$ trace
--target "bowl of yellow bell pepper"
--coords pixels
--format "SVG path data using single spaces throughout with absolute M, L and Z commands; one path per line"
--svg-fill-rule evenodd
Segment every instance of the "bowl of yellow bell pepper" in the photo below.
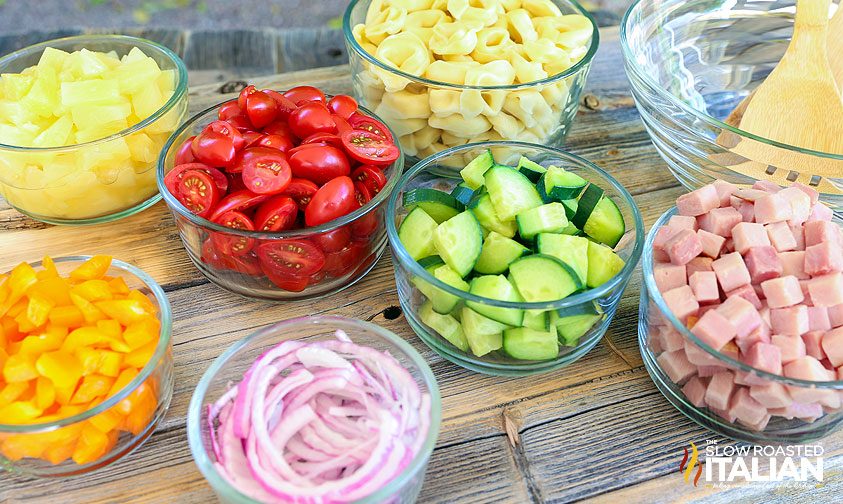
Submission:
M 167 410 L 173 391 L 172 329 L 171 309 L 165 294 L 152 278 L 138 268 L 107 256 L 46 258 L 36 263 L 21 263 L 0 277 L 0 450 L 0 467 L 9 471 L 39 476 L 67 476 L 89 472 L 121 458 L 140 446 L 153 432 Z

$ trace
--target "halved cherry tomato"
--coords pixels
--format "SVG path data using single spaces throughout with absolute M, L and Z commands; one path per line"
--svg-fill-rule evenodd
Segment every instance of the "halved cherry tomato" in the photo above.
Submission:
M 328 145 L 327 143 L 319 141 L 321 142 L 306 143 L 302 143 L 293 148 L 286 152 L 289 158 L 293 154 L 298 151 L 305 150 L 310 148 L 321 147 Z
M 289 138 L 293 138 L 294 136 L 289 126 L 285 120 L 281 121 L 276 121 L 270 124 L 263 128 L 263 133 L 266 134 L 277 135 L 284 136 Z
M 337 135 L 340 136 L 344 133 L 353 129 L 349 123 L 346 119 L 336 115 L 332 116 L 337 128 Z
M 358 110 L 358 104 L 351 96 L 345 95 L 336 95 L 327 102 L 327 107 L 332 113 L 341 117 L 346 120 Z
M 343 134 L 341 138 L 345 149 L 349 156 L 362 163 L 368 163 L 378 165 L 386 165 L 396 160 L 400 156 L 400 151 L 397 146 L 378 135 L 369 131 L 361 130 L 353 130 Z
M 211 238 L 216 248 L 223 256 L 230 255 L 236 256 L 246 254 L 254 248 L 255 238 L 220 232 L 211 232 Z M 245 214 L 234 210 L 230 210 L 218 216 L 214 221 L 220 225 L 234 229 L 252 231 L 255 229 L 253 223 Z
M 259 146 L 278 150 L 282 152 L 286 152 L 293 148 L 294 144 L 290 137 L 272 134 L 263 134 L 249 146 Z
M 221 120 L 226 121 L 230 118 L 242 114 L 242 110 L 239 105 L 237 100 L 232 100 L 221 105 L 218 111 L 218 118 Z
M 347 176 L 338 176 L 324 184 L 313 196 L 305 211 L 305 222 L 307 226 L 312 227 L 325 223 L 347 214 L 358 208 L 353 181 Z
M 245 111 L 247 106 L 246 99 L 247 101 L 248 96 L 258 91 L 254 85 L 249 85 L 242 89 L 238 97 L 237 102 L 239 108 L 243 111 Z
M 275 150 L 275 154 L 250 157 L 243 165 L 242 177 L 246 188 L 258 194 L 277 194 L 283 191 L 289 185 L 292 175 L 290 167 L 283 153 Z
M 378 215 L 379 209 L 374 209 L 356 219 L 350 224 L 351 230 L 354 240 L 365 240 L 377 230 L 378 226 Z M 356 192 L 355 191 L 356 200 L 360 207 L 364 206 L 371 200 L 372 196 L 367 186 L 358 181 L 354 183 Z
M 275 120 L 277 115 L 278 105 L 274 99 L 262 91 L 257 91 L 248 95 L 246 99 L 246 113 L 251 123 L 257 128 L 261 128 L 269 124 Z
M 351 241 L 351 232 L 347 225 L 334 230 L 316 235 L 312 239 L 324 252 L 329 253 L 341 251 Z
M 330 112 L 323 103 L 305 103 L 289 115 L 289 125 L 291 130 L 295 136 L 302 139 L 319 132 L 332 133 L 336 132 L 336 125 Z
M 355 197 L 359 207 L 362 207 L 372 199 L 372 194 L 370 190 L 366 185 L 359 181 L 354 181 L 355 193 Z
M 267 278 L 277 287 L 284 290 L 292 292 L 302 292 L 310 283 L 310 277 L 304 276 L 297 276 L 281 274 L 270 268 L 265 268 L 263 271 Z
M 326 255 L 324 270 L 330 275 L 334 277 L 341 277 L 357 269 L 361 260 L 367 251 L 368 247 L 364 243 L 352 242 L 338 251 Z
M 227 265 L 223 262 L 210 237 L 204 241 L 201 249 L 201 253 L 200 257 L 202 262 L 219 269 L 227 269 Z
M 335 147 L 325 145 L 290 152 L 288 159 L 293 175 L 300 178 L 307 178 L 318 185 L 322 185 L 340 176 L 346 176 L 350 174 L 350 165 L 346 156 L 341 150 Z
M 192 151 L 192 143 L 196 136 L 191 136 L 182 143 L 178 149 L 174 158 L 174 164 L 178 165 L 195 162 L 196 159 Z
M 238 154 L 232 166 L 228 167 L 227 172 L 236 173 L 242 172 L 246 166 L 253 162 L 254 159 L 270 156 L 284 156 L 278 150 L 266 147 L 256 146 L 252 146 L 245 149 Z
M 348 121 L 352 128 L 356 130 L 367 131 L 375 134 L 392 143 L 394 143 L 394 139 L 388 128 L 381 122 L 373 118 L 357 112 L 350 117 Z
M 198 170 L 187 170 L 182 175 L 174 195 L 193 213 L 205 218 L 213 209 L 220 197 L 220 191 L 216 184 L 206 172 Z
M 387 181 L 386 177 L 380 169 L 371 165 L 362 165 L 353 171 L 351 177 L 356 182 L 360 182 L 367 187 L 372 197 L 376 194 L 386 185 Z
M 227 264 L 228 269 L 252 276 L 262 276 L 263 274 L 258 260 L 253 252 L 242 256 L 233 255 L 223 259 Z
M 242 133 L 247 147 L 249 147 L 262 138 L 265 135 L 256 131 L 244 131 Z
M 228 189 L 229 185 L 229 181 L 225 175 L 219 170 L 200 163 L 193 162 L 184 164 L 177 165 L 165 176 L 164 181 L 165 185 L 170 192 L 175 195 L 178 189 L 178 185 L 185 173 L 190 170 L 198 170 L 207 173 L 215 183 L 219 189 L 221 193 L 225 193 Z
M 214 167 L 225 167 L 230 165 L 234 160 L 237 155 L 233 140 L 229 137 L 221 133 L 206 130 L 196 136 L 192 143 L 192 151 L 197 160 Z
M 239 191 L 246 190 L 245 184 L 243 182 L 242 176 L 238 173 L 234 173 L 226 172 L 226 177 L 229 181 L 229 188 L 228 192 L 233 193 Z
M 230 138 L 236 150 L 240 150 L 245 146 L 246 142 L 244 137 L 240 130 L 226 121 L 220 120 L 209 123 L 205 128 L 206 131 L 213 131 L 217 133 L 220 133 Z
M 324 104 L 326 100 L 324 93 L 317 88 L 310 86 L 297 86 L 283 93 L 283 96 L 290 100 L 297 105 L 301 105 L 304 102 L 320 102 Z
M 235 127 L 242 132 L 251 131 L 255 129 L 245 114 L 241 114 L 236 116 L 231 117 L 226 121 Z
M 292 228 L 296 220 L 298 213 L 298 206 L 296 202 L 288 196 L 280 195 L 271 198 L 260 205 L 255 212 L 254 219 L 255 229 L 259 231 L 275 232 Z
M 327 145 L 332 145 L 339 148 L 343 148 L 342 141 L 340 137 L 335 134 L 322 132 L 318 132 L 311 135 L 301 141 L 301 144 L 308 144 L 319 143 Z
M 257 246 L 257 254 L 264 271 L 270 270 L 279 275 L 292 276 L 309 276 L 321 270 L 325 262 L 325 257 L 322 251 L 307 239 L 291 239 L 286 240 L 267 241 Z
M 290 183 L 282 194 L 290 197 L 296 201 L 299 209 L 304 211 L 313 196 L 319 188 L 316 184 L 309 180 L 300 178 L 292 178 Z
M 268 199 L 268 195 L 259 195 L 247 190 L 239 190 L 241 191 L 232 192 L 220 200 L 218 204 L 214 209 L 209 220 L 214 220 L 225 212 L 232 210 L 243 211 Z
M 262 91 L 274 99 L 278 106 L 278 111 L 277 116 L 281 119 L 286 120 L 291 112 L 296 109 L 296 104 L 286 97 L 276 91 L 267 89 Z

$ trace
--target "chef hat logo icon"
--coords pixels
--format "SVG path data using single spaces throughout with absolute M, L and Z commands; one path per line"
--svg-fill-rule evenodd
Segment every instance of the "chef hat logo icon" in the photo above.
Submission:
M 691 477 L 696 467 L 696 472 L 693 478 L 693 485 L 696 487 L 701 476 L 702 472 L 702 464 L 699 460 L 699 452 L 697 446 L 692 442 L 690 443 L 691 451 L 689 452 L 688 447 L 683 447 L 684 454 L 679 467 L 679 472 L 683 474 L 683 477 L 686 482 L 691 482 Z

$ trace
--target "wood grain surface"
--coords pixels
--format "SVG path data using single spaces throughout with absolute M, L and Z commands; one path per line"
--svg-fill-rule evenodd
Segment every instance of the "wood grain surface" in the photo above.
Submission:
M 388 321 L 379 314 L 387 307 L 398 304 L 389 252 L 366 278 L 340 295 L 319 300 L 270 304 L 247 300 L 208 283 L 190 263 L 163 202 L 140 214 L 113 224 L 78 228 L 45 226 L 22 216 L 3 203 L 0 207 L 0 267 L 38 258 L 45 253 L 56 255 L 106 253 L 137 265 L 153 276 L 167 291 L 174 309 L 175 389 L 171 408 L 157 431 L 139 451 L 99 472 L 65 481 L 31 479 L 0 475 L 0 502 L 123 503 L 135 502 L 202 503 L 213 501 L 213 494 L 192 461 L 185 436 L 186 409 L 196 383 L 215 357 L 236 340 L 269 323 L 305 314 L 328 313 L 373 320 L 410 341 L 430 363 L 441 387 L 444 417 L 439 440 L 429 466 L 420 502 L 566 502 L 582 500 L 617 503 L 698 502 L 749 503 L 840 502 L 843 488 L 843 435 L 836 434 L 821 441 L 825 449 L 825 481 L 811 492 L 779 486 L 746 485 L 725 489 L 687 486 L 677 471 L 685 445 L 712 439 L 724 444 L 733 443 L 699 427 L 673 408 L 658 392 L 643 367 L 637 344 L 637 325 L 640 272 L 635 272 L 605 339 L 581 360 L 559 371 L 528 378 L 499 378 L 472 373 L 442 359 L 422 344 L 402 317 Z M 636 113 L 622 68 L 617 28 L 602 30 L 602 41 L 567 148 L 592 160 L 613 174 L 634 196 L 648 228 L 683 191 L 655 151 Z M 351 91 L 347 66 L 339 66 L 252 79 L 257 85 L 283 88 L 306 82 L 334 93 Z M 221 91 L 236 92 L 238 87 L 215 84 L 191 88 L 191 109 L 196 112 L 228 97 Z

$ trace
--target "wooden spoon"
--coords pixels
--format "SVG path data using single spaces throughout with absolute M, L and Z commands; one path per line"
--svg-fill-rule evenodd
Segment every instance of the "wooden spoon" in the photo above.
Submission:
M 843 92 L 843 1 L 840 2 L 836 13 L 829 23 L 828 44 L 828 48 L 829 60 L 839 89 Z

